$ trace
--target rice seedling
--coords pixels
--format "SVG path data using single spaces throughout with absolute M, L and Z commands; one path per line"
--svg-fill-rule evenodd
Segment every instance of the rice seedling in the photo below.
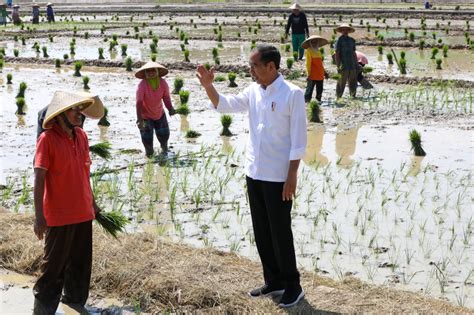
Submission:
M 106 160 L 108 160 L 111 158 L 111 154 L 110 152 L 111 148 L 111 144 L 108 142 L 101 142 L 94 145 L 89 146 L 89 151 L 94 154 Z
M 154 43 L 150 43 L 149 47 L 151 52 L 151 53 L 156 54 L 157 54 L 157 45 Z
M 189 107 L 187 103 L 181 103 L 176 109 L 176 113 L 182 115 L 187 116 L 190 112 L 190 111 Z
M 182 78 L 178 77 L 176 77 L 173 84 L 174 88 L 172 93 L 175 94 L 179 94 L 181 90 L 181 89 L 184 85 L 184 80 Z
M 420 38 L 419 45 L 419 49 L 422 50 L 424 49 L 425 45 L 425 40 L 421 39 Z
M 150 57 L 151 61 L 156 62 L 157 56 L 157 54 L 151 54 Z
M 16 103 L 17 109 L 15 113 L 18 115 L 26 115 L 25 111 L 24 113 L 24 108 L 26 104 L 25 99 L 22 97 L 17 97 L 16 99 Z
M 441 58 L 437 58 L 436 61 L 436 65 L 437 65 L 436 69 L 438 70 L 442 70 L 441 63 L 442 65 L 442 60 Z
M 185 103 L 187 104 L 189 99 L 190 93 L 190 91 L 181 90 L 178 94 L 179 94 L 180 102 L 181 104 L 185 104 Z
M 128 46 L 127 44 L 121 44 L 121 56 L 123 57 L 127 56 L 127 52 Z
M 414 150 L 415 156 L 424 156 L 427 154 L 426 153 L 423 149 L 421 143 L 421 136 L 419 132 L 417 130 L 413 129 L 410 133 L 409 137 L 412 146 L 412 150 Z
M 131 57 L 127 57 L 125 60 L 125 63 L 126 71 L 132 71 L 132 69 L 133 61 Z
M 105 212 L 101 211 L 101 212 L 97 213 L 95 218 L 97 222 L 103 228 L 105 232 L 109 234 L 113 237 L 117 239 L 117 234 L 125 231 L 125 227 L 128 222 L 128 219 L 120 213 L 116 211 Z
M 108 127 L 110 126 L 110 122 L 108 120 L 108 108 L 104 106 L 104 113 L 103 117 L 99 120 L 98 125 L 101 126 Z
M 442 49 L 443 53 L 443 57 L 446 58 L 448 57 L 448 52 L 449 48 L 448 45 L 444 44 L 446 45 L 443 45 Z
M 433 47 L 435 48 L 432 48 L 431 55 L 431 59 L 434 59 L 432 60 L 436 59 L 437 54 L 439 53 L 439 49 L 437 47 Z
M 393 59 L 393 55 L 391 53 L 387 53 L 386 56 L 387 60 L 389 65 L 393 65 L 394 64 Z
M 293 67 L 294 62 L 294 58 L 287 58 L 286 61 L 287 68 L 290 69 Z
M 202 135 L 198 132 L 190 129 L 186 132 L 185 137 L 188 138 L 196 138 Z
M 309 116 L 310 122 L 321 123 L 320 115 L 321 111 L 319 102 L 315 100 L 313 100 L 308 103 L 309 112 Z
M 186 62 L 190 62 L 189 55 L 190 53 L 188 49 L 185 49 L 183 53 L 184 55 L 184 61 Z
M 88 84 L 90 80 L 91 79 L 87 76 L 85 76 L 82 78 L 83 84 L 83 89 L 85 90 L 89 90 L 90 88 Z
M 12 79 L 13 77 L 11 73 L 8 73 L 6 77 L 7 79 L 7 84 L 10 84 L 8 85 L 12 84 Z
M 25 92 L 27 88 L 27 84 L 25 82 L 21 82 L 19 86 L 19 90 L 16 96 L 16 98 L 24 98 L 25 96 Z
M 99 47 L 98 50 L 98 55 L 99 53 L 98 59 L 101 60 L 105 59 L 103 55 L 104 51 L 105 50 L 101 47 Z
M 81 76 L 80 70 L 81 70 L 83 65 L 81 61 L 78 61 L 74 62 L 74 68 L 75 72 L 74 72 L 73 76 L 77 77 L 81 77 L 82 75 Z
M 415 39 L 415 34 L 412 32 L 410 32 L 409 35 L 409 39 L 412 43 Z
M 223 128 L 221 134 L 221 136 L 232 136 L 232 133 L 229 128 L 232 122 L 232 116 L 228 115 L 222 115 L 221 118 L 221 123 Z
M 232 72 L 229 72 L 228 75 L 229 83 L 228 87 L 236 87 L 238 86 L 235 82 L 237 76 L 236 73 Z
M 63 60 L 68 60 L 69 59 L 69 55 L 68 54 L 64 54 L 63 56 Z
M 15 48 L 13 51 L 14 57 L 18 57 L 19 55 L 19 50 Z

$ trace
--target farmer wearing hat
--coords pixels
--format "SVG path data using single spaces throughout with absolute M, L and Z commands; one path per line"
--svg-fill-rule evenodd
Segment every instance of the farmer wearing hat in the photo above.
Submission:
M 364 89 L 372 89 L 373 85 L 365 78 L 363 74 L 364 72 L 364 67 L 368 64 L 368 60 L 365 54 L 359 51 L 356 51 L 356 55 L 358 64 L 359 66 L 357 69 L 357 80 L 361 85 Z
M 13 5 L 12 14 L 12 20 L 15 26 L 16 25 L 20 25 L 22 22 L 19 15 L 19 10 L 20 6 L 18 5 Z
M 32 7 L 32 16 L 33 16 L 32 20 L 32 24 L 39 24 L 39 17 L 40 13 L 39 6 L 38 4 L 33 4 Z
M 0 4 L 0 24 L 6 26 L 7 22 L 8 14 L 7 9 L 7 5 L 5 4 Z
M 197 75 L 212 104 L 212 108 L 221 113 L 240 112 L 248 112 L 249 122 L 249 142 L 247 146 L 246 173 L 247 190 L 256 244 L 263 268 L 264 285 L 249 291 L 251 297 L 280 296 L 279 306 L 286 308 L 297 304 L 305 295 L 300 283 L 300 276 L 297 268 L 291 224 L 291 215 L 292 201 L 296 191 L 298 170 L 300 159 L 304 156 L 306 147 L 306 113 L 303 93 L 300 88 L 285 80 L 279 72 L 281 55 L 276 47 L 260 43 L 251 53 L 249 62 L 251 76 L 256 81 L 237 95 L 225 95 L 218 93 L 213 84 L 214 76 L 214 68 L 209 71 L 202 65 L 198 66 Z
M 100 210 L 95 202 L 90 185 L 90 168 L 91 162 L 87 134 L 78 126 L 82 123 L 81 114 L 93 119 L 100 119 L 104 113 L 104 106 L 98 97 L 90 93 L 57 91 L 49 105 L 43 124 L 44 131 L 37 140 L 34 167 L 35 172 L 34 193 L 35 214 L 34 231 L 39 240 L 45 239 L 44 254 L 41 264 L 41 272 L 33 290 L 35 298 L 33 314 L 54 314 L 61 298 L 62 303 L 84 306 L 88 297 L 92 262 L 92 221 Z
M 47 15 L 47 19 L 49 23 L 53 22 L 54 24 L 55 20 L 54 15 L 53 4 L 50 2 L 48 2 L 46 6 L 47 6 L 47 10 L 46 11 Z
M 285 30 L 285 37 L 287 37 L 289 32 L 290 26 L 292 31 L 292 42 L 293 52 L 298 52 L 298 59 L 301 60 L 304 54 L 304 51 L 301 45 L 304 42 L 305 38 L 309 36 L 309 29 L 307 19 L 305 13 L 301 12 L 301 7 L 298 3 L 294 3 L 293 5 L 288 8 L 292 10 L 292 12 L 289 17 Z
M 329 43 L 326 39 L 316 35 L 313 35 L 306 39 L 301 46 L 305 49 L 306 67 L 308 77 L 307 78 L 307 85 L 305 93 L 305 102 L 310 102 L 315 85 L 316 87 L 316 98 L 320 103 L 322 98 L 323 88 L 323 83 L 325 74 L 325 70 L 323 64 L 323 58 L 319 48 Z
M 337 28 L 336 31 L 342 34 L 338 39 L 336 44 L 335 59 L 339 74 L 341 75 L 336 87 L 336 95 L 338 99 L 343 95 L 346 83 L 348 82 L 351 97 L 355 97 L 357 85 L 357 68 L 358 68 L 356 52 L 356 44 L 354 39 L 347 34 L 352 33 L 356 30 L 347 24 L 343 24 Z
M 168 150 L 168 141 L 170 132 L 163 104 L 166 106 L 170 115 L 174 115 L 175 111 L 171 102 L 169 87 L 164 77 L 169 71 L 163 66 L 155 62 L 150 61 L 141 67 L 134 75 L 141 80 L 137 87 L 136 98 L 137 125 L 140 131 L 142 142 L 145 148 L 146 157 L 151 157 L 154 155 L 153 140 L 153 133 L 154 131 L 161 146 L 162 152 L 166 154 Z

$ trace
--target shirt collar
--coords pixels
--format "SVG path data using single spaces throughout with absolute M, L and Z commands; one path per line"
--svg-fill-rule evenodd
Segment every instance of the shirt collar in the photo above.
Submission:
M 267 93 L 270 93 L 274 91 L 278 90 L 278 89 L 283 81 L 283 76 L 280 74 L 278 74 L 277 78 L 269 85 L 264 89 L 260 86 L 261 89 Z
M 60 123 L 56 123 L 58 122 L 54 123 L 51 129 L 56 132 L 56 133 L 62 137 L 69 138 L 70 138 L 69 134 L 65 131 L 62 128 L 59 124 Z M 75 128 L 77 127 L 74 127 L 73 131 L 73 135 L 75 132 Z

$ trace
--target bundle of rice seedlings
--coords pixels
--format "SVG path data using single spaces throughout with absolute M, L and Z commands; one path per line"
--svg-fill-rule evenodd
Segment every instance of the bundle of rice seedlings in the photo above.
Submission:
M 58 58 L 56 58 L 55 61 L 55 66 L 56 68 L 60 68 L 61 66 L 61 60 Z
M 98 124 L 99 126 L 103 126 L 107 127 L 110 126 L 110 122 L 108 120 L 108 108 L 104 106 L 104 116 L 99 120 Z
M 232 136 L 232 134 L 229 128 L 232 122 L 232 117 L 229 115 L 222 115 L 221 118 L 221 123 L 223 127 L 223 129 L 221 133 L 221 136 Z
M 179 94 L 180 91 L 184 84 L 184 80 L 182 78 L 178 77 L 176 77 L 174 81 L 174 88 L 172 93 L 175 94 Z
M 19 91 L 17 95 L 16 94 L 16 98 L 21 98 L 19 97 L 23 98 L 25 97 L 25 93 L 27 86 L 28 85 L 24 82 L 21 82 L 19 86 Z
M 98 50 L 99 55 L 98 59 L 103 60 L 101 59 L 105 59 L 103 55 L 104 51 L 105 50 L 101 47 L 99 47 Z
M 83 79 L 83 89 L 85 90 L 89 90 L 90 88 L 88 84 L 90 80 L 90 78 L 88 76 L 84 76 Z
M 421 145 L 421 136 L 419 132 L 417 130 L 413 129 L 410 133 L 409 138 L 410 136 L 410 141 L 412 145 L 412 149 L 414 150 L 415 156 L 425 156 L 426 154 Z
M 94 145 L 89 146 L 89 151 L 94 154 L 106 160 L 109 160 L 111 156 L 110 149 L 111 151 L 111 144 L 108 142 L 101 142 Z
M 235 82 L 237 76 L 236 73 L 232 72 L 229 72 L 228 75 L 229 83 L 228 87 L 236 87 L 238 86 Z
M 23 97 L 19 97 L 17 98 L 16 99 L 16 104 L 17 108 L 16 113 L 18 115 L 25 115 L 24 108 L 26 104 L 25 99 Z
M 73 75 L 73 76 L 80 77 L 81 77 L 81 75 L 80 71 L 82 67 L 82 62 L 78 61 L 77 60 L 74 64 L 74 67 L 75 71 Z
M 180 104 L 176 109 L 176 113 L 182 115 L 187 116 L 190 112 L 190 111 L 189 107 L 187 103 L 182 103 L 184 104 Z
M 100 211 L 102 212 L 97 213 L 95 219 L 104 230 L 106 232 L 112 236 L 117 239 L 117 234 L 120 232 L 124 232 L 126 224 L 128 223 L 128 219 L 120 213 L 115 211 L 106 212 Z
M 373 68 L 369 66 L 365 66 L 364 68 L 363 66 L 363 73 L 369 73 L 373 72 Z
M 185 135 L 186 138 L 196 138 L 202 135 L 198 132 L 193 130 L 188 130 Z
M 311 100 L 308 105 L 309 109 L 310 122 L 312 122 L 321 123 L 320 116 L 321 111 L 319 102 L 315 100 Z
M 179 90 L 180 103 L 183 104 L 188 103 L 190 92 L 190 91 L 181 90 L 180 92 Z
M 126 71 L 132 71 L 132 69 L 133 61 L 131 57 L 127 57 L 125 60 L 125 63 Z
M 11 73 L 8 73 L 6 77 L 7 79 L 7 84 L 12 84 L 12 79 L 13 77 Z

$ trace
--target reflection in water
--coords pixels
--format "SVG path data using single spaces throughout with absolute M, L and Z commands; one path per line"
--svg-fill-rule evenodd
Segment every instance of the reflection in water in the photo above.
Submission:
M 150 161 L 151 162 L 147 163 L 143 169 L 143 189 L 145 194 L 151 196 L 149 207 L 146 212 L 148 219 L 152 220 L 155 219 L 157 223 L 164 221 L 161 217 L 162 214 L 169 214 L 168 211 L 162 211 L 166 209 L 166 204 L 165 202 L 168 198 L 168 190 L 169 180 L 166 179 L 165 170 L 166 167 L 162 167 Z M 169 215 L 165 220 L 168 221 L 169 219 Z
M 417 176 L 419 173 L 421 168 L 421 164 L 424 158 L 424 156 L 412 156 L 411 161 L 411 165 L 409 170 L 408 173 L 409 176 Z
M 25 115 L 20 115 L 16 114 L 18 120 L 17 121 L 17 127 L 22 127 L 26 125 L 25 119 Z
M 100 135 L 99 138 L 101 142 L 109 142 L 108 131 L 109 127 L 103 126 L 99 126 L 100 131 Z
M 338 129 L 336 136 L 335 142 L 336 148 L 336 152 L 339 157 L 337 165 L 344 167 L 349 167 L 353 165 L 353 161 L 350 157 L 355 153 L 356 143 L 358 132 L 360 126 L 356 126 L 347 129 L 345 125 L 338 125 L 337 129 Z
M 325 129 L 324 125 L 320 124 L 316 124 L 308 130 L 307 135 L 307 144 L 306 153 L 304 157 L 303 156 L 303 161 L 308 165 L 317 167 L 324 166 L 328 164 L 328 158 L 320 153 L 322 145 Z
M 224 154 L 228 154 L 232 153 L 233 149 L 233 147 L 230 141 L 230 137 L 225 136 L 221 136 L 222 142 L 222 151 Z
M 180 129 L 181 132 L 187 132 L 185 131 L 189 130 L 189 122 L 186 115 L 180 115 L 181 120 Z

